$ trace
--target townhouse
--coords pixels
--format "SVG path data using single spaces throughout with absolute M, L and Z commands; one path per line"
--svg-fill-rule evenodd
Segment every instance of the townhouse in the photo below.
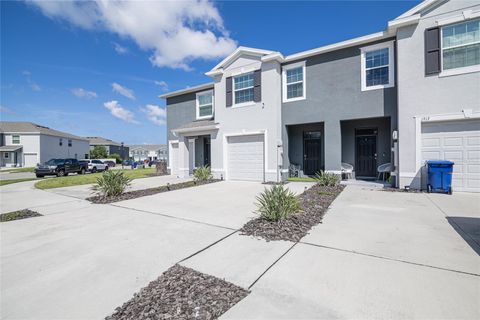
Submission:
M 339 173 L 345 164 L 353 166 L 356 178 L 375 179 L 379 165 L 390 164 L 393 184 L 398 187 L 421 188 L 425 181 L 424 162 L 429 159 L 446 159 L 454 161 L 453 188 L 458 191 L 480 191 L 480 5 L 478 1 L 426 0 L 388 23 L 386 29 L 377 33 L 286 56 L 277 51 L 240 47 L 206 74 L 213 82 L 161 95 L 167 105 L 168 163 L 172 174 L 187 176 L 198 166 L 209 165 L 217 178 L 237 180 L 277 181 L 286 179 L 294 167 L 303 175 L 311 175 L 321 170 Z
M 123 142 L 120 143 L 107 138 L 99 137 L 86 137 L 89 141 L 90 146 L 90 150 L 92 150 L 97 146 L 101 146 L 105 148 L 107 152 L 108 155 L 114 154 L 118 154 L 122 159 L 124 159 L 128 158 L 129 152 L 129 147 L 125 146 Z
M 140 145 L 129 145 L 129 157 L 135 161 L 143 161 L 147 160 L 151 161 L 158 160 L 167 160 L 167 149 L 166 145 L 152 144 L 142 144 Z
M 38 163 L 43 163 L 53 158 L 81 158 L 88 157 L 89 151 L 89 142 L 87 139 L 68 133 L 52 129 L 48 127 L 29 122 L 16 122 L 2 121 L 0 124 L 0 167 L 33 167 Z

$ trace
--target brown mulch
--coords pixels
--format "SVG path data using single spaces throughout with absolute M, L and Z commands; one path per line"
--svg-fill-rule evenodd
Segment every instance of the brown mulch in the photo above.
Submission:
M 41 216 L 43 215 L 39 213 L 38 212 L 27 209 L 23 209 L 23 210 L 16 211 L 0 214 L 0 222 L 5 222 L 23 219 Z
M 213 183 L 221 180 L 212 179 L 214 180 L 202 181 L 191 181 L 174 184 L 152 188 L 140 190 L 126 192 L 118 196 L 112 197 L 95 196 L 85 199 L 97 204 L 104 204 L 133 199 L 140 197 L 171 191 L 186 188 L 198 186 Z
M 298 196 L 302 210 L 303 211 L 279 222 L 270 221 L 261 217 L 251 220 L 243 226 L 240 231 L 242 235 L 246 235 L 264 238 L 266 241 L 275 240 L 284 240 L 296 242 L 308 234 L 309 230 L 314 226 L 322 222 L 322 219 L 330 205 L 346 186 L 340 185 L 333 187 L 326 187 L 315 185 Z
M 249 294 L 249 291 L 218 278 L 178 265 L 174 265 L 155 280 L 150 283 L 138 293 L 134 294 L 133 298 L 125 303 L 120 307 L 116 308 L 113 314 L 104 319 L 109 320 L 186 319 L 216 319 L 225 312 Z

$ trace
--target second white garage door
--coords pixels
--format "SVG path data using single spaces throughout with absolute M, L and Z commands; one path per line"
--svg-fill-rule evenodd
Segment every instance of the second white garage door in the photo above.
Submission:
M 241 136 L 232 136 L 227 138 L 228 146 L 227 156 L 228 168 L 228 173 L 227 178 L 231 180 L 239 180 L 262 181 L 264 180 L 264 135 L 243 135 Z
M 454 191 L 480 192 L 480 121 L 476 120 L 464 120 L 458 121 L 431 123 L 422 123 L 422 160 L 449 160 L 455 162 L 452 180 L 452 187 Z

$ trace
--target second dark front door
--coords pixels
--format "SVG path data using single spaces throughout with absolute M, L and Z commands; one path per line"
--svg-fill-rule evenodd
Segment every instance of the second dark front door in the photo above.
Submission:
M 377 142 L 377 137 L 375 133 L 370 135 L 356 135 L 356 158 L 355 175 L 358 177 L 375 177 L 377 168 L 376 164 L 377 152 L 377 148 L 376 144 Z
M 322 164 L 321 153 L 321 131 L 310 131 L 308 132 L 304 132 L 304 168 L 303 170 L 305 175 L 313 175 L 318 172 L 322 169 L 321 162 Z
M 210 158 L 211 154 L 211 145 L 210 138 L 205 138 L 204 141 L 204 165 L 209 167 L 211 166 L 211 162 Z

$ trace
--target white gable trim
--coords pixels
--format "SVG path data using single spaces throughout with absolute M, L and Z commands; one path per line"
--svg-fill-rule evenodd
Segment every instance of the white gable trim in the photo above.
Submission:
M 425 0 L 419 4 L 401 15 L 394 19 L 395 20 L 403 18 L 408 17 L 421 12 L 433 5 L 444 0 Z
M 234 61 L 239 57 L 246 54 L 248 55 L 261 56 L 267 55 L 272 53 L 274 51 L 254 48 L 244 47 L 243 48 L 242 46 L 237 48 L 237 49 L 218 64 L 211 70 L 205 74 L 210 76 L 218 74 L 220 69 L 221 69 L 230 64 Z

